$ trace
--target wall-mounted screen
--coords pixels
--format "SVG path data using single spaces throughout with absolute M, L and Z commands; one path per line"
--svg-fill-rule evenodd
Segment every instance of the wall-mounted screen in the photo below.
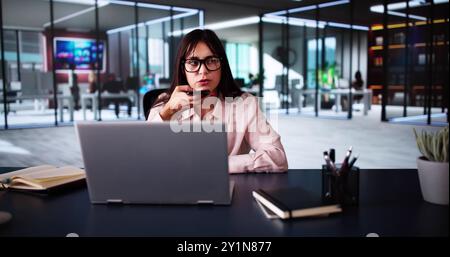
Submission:
M 54 38 L 55 60 L 55 68 L 58 70 L 66 70 L 70 69 L 74 65 L 75 70 L 88 70 L 95 69 L 96 57 L 97 52 L 96 49 L 96 43 L 95 39 L 79 38 Z M 99 69 L 103 71 L 104 65 L 104 42 L 99 40 L 99 47 L 98 51 L 99 57 Z

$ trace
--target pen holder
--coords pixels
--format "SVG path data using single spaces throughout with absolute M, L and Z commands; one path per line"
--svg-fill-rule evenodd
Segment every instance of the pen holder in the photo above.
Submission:
M 354 206 L 358 205 L 359 201 L 359 168 L 354 166 L 347 172 L 342 172 L 338 175 L 334 174 L 326 165 L 322 165 L 322 199 L 326 202 L 333 202 L 341 204 L 343 206 Z M 336 166 L 338 170 L 341 165 L 337 164 Z

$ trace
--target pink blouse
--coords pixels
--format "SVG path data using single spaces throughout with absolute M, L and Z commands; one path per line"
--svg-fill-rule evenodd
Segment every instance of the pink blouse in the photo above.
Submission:
M 259 107 L 258 102 L 256 97 L 245 92 L 241 97 L 235 98 L 220 98 L 210 97 L 205 99 L 202 104 L 214 104 L 214 108 L 203 117 L 203 121 L 218 122 L 225 123 L 227 132 L 229 169 L 229 173 L 256 172 L 282 172 L 287 171 L 288 165 L 285 152 L 280 140 L 280 136 L 272 127 L 268 122 Z M 180 122 L 189 120 L 192 121 L 201 121 L 200 116 L 191 108 L 175 114 L 172 119 Z M 151 123 L 163 121 L 159 114 L 164 105 L 161 103 L 151 109 L 148 118 L 147 122 Z

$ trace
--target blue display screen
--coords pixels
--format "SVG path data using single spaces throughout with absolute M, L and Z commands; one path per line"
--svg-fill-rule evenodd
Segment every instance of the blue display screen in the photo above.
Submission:
M 96 41 L 92 39 L 70 38 L 65 38 L 63 39 L 55 39 L 55 67 L 57 70 L 66 69 L 71 69 L 75 64 L 74 68 L 78 70 L 86 70 L 95 69 L 96 57 L 97 52 L 96 49 Z M 103 68 L 104 44 L 101 40 L 99 43 L 98 55 L 99 53 L 99 69 L 102 70 Z

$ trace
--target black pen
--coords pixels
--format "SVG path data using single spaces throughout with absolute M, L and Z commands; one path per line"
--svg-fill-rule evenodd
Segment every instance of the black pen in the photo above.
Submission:
M 356 161 L 359 157 L 359 153 L 356 157 L 353 157 L 349 165 L 349 169 L 351 169 Z
M 331 148 L 329 154 L 330 159 L 334 164 L 335 162 L 335 149 L 333 148 Z

